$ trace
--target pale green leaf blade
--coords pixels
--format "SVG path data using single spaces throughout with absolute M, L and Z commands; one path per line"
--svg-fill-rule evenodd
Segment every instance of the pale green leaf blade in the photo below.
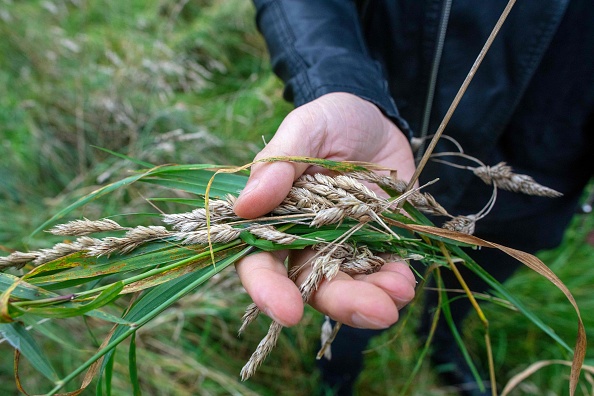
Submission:
M 108 153 L 119 158 L 130 161 L 131 162 L 150 169 L 155 167 L 155 165 L 126 155 L 121 153 L 116 152 L 102 147 L 92 145 L 90 146 L 100 150 Z
M 50 395 L 56 394 L 64 386 L 89 367 L 100 358 L 113 352 L 118 345 L 124 340 L 130 336 L 139 328 L 157 316 L 162 312 L 184 296 L 209 279 L 252 251 L 253 247 L 248 247 L 238 253 L 211 266 L 206 267 L 194 273 L 188 274 L 152 289 L 136 302 L 125 317 L 125 319 L 138 324 L 133 328 L 127 328 L 123 326 L 118 327 L 112 336 L 110 342 L 103 348 L 67 376 L 53 389 L 47 394 Z
M 77 316 L 80 316 L 95 309 L 101 308 L 118 298 L 123 288 L 123 282 L 120 281 L 115 283 L 104 290 L 95 298 L 90 302 L 82 304 L 71 303 L 67 304 L 61 304 L 38 308 L 34 307 L 27 308 L 24 312 L 27 314 L 43 317 L 54 318 L 65 318 Z
M 129 349 L 129 368 L 130 380 L 133 387 L 133 396 L 140 396 L 141 394 L 140 386 L 138 376 L 137 362 L 136 353 L 136 336 L 135 338 L 136 333 L 133 333 L 131 337 Z
M 44 298 L 50 298 L 58 296 L 57 294 L 44 290 L 44 289 L 28 283 L 22 280 L 17 286 L 11 293 L 11 296 L 16 298 L 28 300 L 34 300 Z M 0 273 L 0 294 L 7 290 L 14 282 L 18 281 L 19 278 L 13 275 L 6 273 Z

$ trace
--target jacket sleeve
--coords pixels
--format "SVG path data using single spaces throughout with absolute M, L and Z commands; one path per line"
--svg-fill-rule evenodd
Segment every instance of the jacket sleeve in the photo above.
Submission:
M 388 85 L 380 64 L 372 59 L 368 53 L 362 35 L 360 21 L 355 2 L 351 0 L 254 0 L 256 7 L 258 28 L 266 40 L 270 54 L 273 70 L 285 83 L 284 98 L 299 106 L 330 92 L 346 92 L 354 94 L 375 104 L 404 132 L 410 134 L 407 122 L 401 117 L 389 92 Z

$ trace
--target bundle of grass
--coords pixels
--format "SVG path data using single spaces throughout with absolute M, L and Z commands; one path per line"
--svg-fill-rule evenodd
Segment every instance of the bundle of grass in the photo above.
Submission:
M 0 258 L 0 305 L 0 331 L 15 348 L 15 374 L 19 385 L 18 356 L 25 355 L 36 369 L 55 384 L 49 394 L 55 394 L 85 370 L 89 369 L 80 389 L 87 387 L 93 377 L 106 371 L 103 358 L 112 356 L 117 346 L 138 330 L 188 293 L 245 256 L 260 251 L 312 248 L 317 252 L 305 265 L 312 267 L 310 273 L 300 287 L 303 301 L 307 302 L 322 281 L 332 279 L 340 270 L 349 274 L 372 273 L 379 270 L 385 262 L 378 253 L 394 255 L 405 261 L 414 259 L 426 264 L 429 273 L 437 268 L 448 268 L 454 272 L 485 324 L 485 339 L 489 345 L 488 326 L 478 304 L 457 269 L 457 265 L 464 265 L 483 279 L 495 290 L 567 350 L 572 351 L 558 336 L 491 277 L 460 248 L 466 246 L 480 246 L 501 249 L 549 279 L 564 292 L 579 313 L 572 296 L 559 279 L 536 257 L 450 229 L 434 227 L 420 211 L 452 217 L 429 195 L 389 175 L 379 172 L 370 164 L 340 163 L 324 160 L 291 157 L 267 160 L 301 161 L 328 168 L 335 176 L 320 174 L 303 176 L 297 180 L 286 199 L 266 217 L 249 220 L 238 218 L 233 211 L 234 195 L 244 187 L 247 180 L 246 167 L 232 169 L 210 165 L 175 165 L 149 168 L 89 194 L 62 211 L 39 228 L 43 229 L 86 203 L 138 180 L 182 193 L 184 197 L 152 199 L 153 204 L 170 203 L 187 206 L 189 211 L 160 215 L 163 225 L 123 226 L 112 219 L 88 220 L 84 218 L 53 226 L 49 233 L 71 238 L 50 248 L 27 252 L 15 252 Z M 63 318 L 85 315 L 114 323 L 98 351 L 69 375 L 59 380 L 49 361 L 22 324 L 24 319 Z M 273 322 L 267 334 L 241 372 L 242 379 L 249 378 L 272 350 L 282 329 L 280 324 Z M 585 334 L 580 318 L 570 387 L 574 390 L 584 356 Z M 105 310 L 120 297 L 135 292 L 133 300 L 119 317 Z M 338 323 L 334 329 L 325 328 L 323 348 L 319 355 L 328 356 L 333 333 L 340 329 Z M 258 316 L 259 308 L 251 304 L 246 311 L 240 333 Z M 138 387 L 135 360 L 131 355 L 130 370 L 134 385 Z M 379 196 L 369 188 L 371 183 L 385 192 Z M 495 384 L 495 374 L 490 357 L 491 381 Z M 301 268 L 291 269 L 290 275 L 295 279 Z

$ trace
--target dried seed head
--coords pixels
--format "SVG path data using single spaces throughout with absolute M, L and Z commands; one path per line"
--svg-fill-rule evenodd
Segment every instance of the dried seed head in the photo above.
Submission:
M 514 173 L 511 167 L 502 162 L 492 167 L 488 166 L 482 166 L 472 169 L 474 174 L 480 178 L 487 184 L 494 184 L 499 188 L 514 192 L 520 192 L 529 195 L 548 197 L 561 197 L 562 193 L 541 185 L 528 175 L 518 174 Z
M 326 255 L 322 255 L 315 258 L 311 265 L 312 269 L 304 281 L 299 287 L 302 297 L 304 303 L 307 303 L 310 299 L 312 295 L 318 288 L 320 284 L 324 278 L 324 267 L 328 265 L 327 262 L 333 259 Z
M 335 187 L 341 188 L 349 193 L 353 194 L 356 198 L 362 201 L 370 203 L 374 201 L 379 202 L 384 202 L 376 194 L 363 184 L 352 177 L 345 175 L 338 175 L 333 179 Z
M 332 206 L 332 202 L 326 197 L 330 194 L 321 190 L 328 189 L 324 186 L 317 186 L 306 183 L 306 187 L 293 187 L 290 191 L 284 203 L 291 204 L 299 208 L 307 208 L 320 209 Z
M 343 261 L 344 260 L 336 258 L 332 258 L 323 263 L 322 268 L 322 272 L 325 279 L 329 281 L 331 280 L 337 275 L 341 268 L 341 265 Z
M 209 241 L 209 233 L 211 243 L 228 243 L 238 238 L 241 232 L 242 231 L 227 224 L 215 224 L 210 227 L 190 232 L 181 232 L 174 235 L 176 240 L 178 240 L 185 245 L 194 244 L 207 245 Z
M 242 318 L 242 324 L 239 330 L 238 331 L 238 335 L 240 335 L 244 332 L 248 325 L 252 323 L 257 317 L 259 315 L 260 311 L 256 304 L 255 303 L 251 303 L 246 309 L 246 310 Z
M 325 225 L 340 223 L 345 217 L 345 212 L 342 208 L 334 207 L 330 207 L 332 208 L 323 209 L 317 212 L 314 218 L 311 222 L 310 227 L 319 227 Z
M 248 231 L 252 234 L 262 239 L 268 240 L 278 244 L 290 244 L 299 238 L 294 235 L 281 232 L 272 226 L 268 225 L 257 225 L 249 227 Z
M 345 209 L 345 214 L 350 217 L 359 220 L 363 218 L 369 219 L 369 214 L 374 211 L 371 206 L 364 203 L 353 196 L 348 196 L 340 198 L 337 203 L 336 202 L 337 207 Z
M 407 183 L 404 181 L 396 178 L 396 174 L 388 176 L 378 174 L 374 172 L 368 171 L 370 172 L 354 172 L 347 174 L 356 179 L 365 181 L 370 182 L 376 184 L 381 187 L 385 187 L 389 189 L 393 190 L 401 194 L 405 192 L 407 188 Z
M 442 228 L 467 234 L 472 235 L 474 232 L 477 219 L 475 215 L 471 215 L 465 216 L 461 215 L 453 218 L 442 225 Z
M 405 193 L 407 189 L 407 183 L 404 181 L 391 176 L 380 175 L 373 172 L 356 172 L 348 174 L 354 178 L 374 183 L 381 187 L 384 187 L 395 191 L 401 194 Z M 448 212 L 439 204 L 431 194 L 427 193 L 422 193 L 418 191 L 412 191 L 406 200 L 411 203 L 417 209 L 429 214 L 441 216 L 449 216 Z
M 351 259 L 345 259 L 341 266 L 341 270 L 349 275 L 362 274 L 370 274 L 379 271 L 386 262 L 384 259 L 379 256 L 374 255 L 366 246 L 360 246 L 356 248 L 355 256 Z
M 313 208 L 307 207 L 297 207 L 295 204 L 284 202 L 278 206 L 270 213 L 281 216 L 299 214 L 310 214 L 314 212 Z
M 190 212 L 173 214 L 169 214 L 163 215 L 163 222 L 172 226 L 173 229 L 183 232 L 189 232 L 206 225 L 206 210 L 203 208 L 198 208 Z
M 39 254 L 33 262 L 34 265 L 40 265 L 60 258 L 76 252 L 80 251 L 85 248 L 76 242 L 72 243 L 59 243 L 55 244 L 52 248 L 46 249 L 39 249 Z
M 434 215 L 441 216 L 449 216 L 448 212 L 439 204 L 431 194 L 427 193 L 423 193 L 416 191 L 411 194 L 407 199 L 414 207 L 423 212 Z
M 81 250 L 85 250 L 84 249 L 95 245 L 99 243 L 100 239 L 90 237 L 86 236 L 83 236 L 76 239 L 75 243 L 80 246 Z
M 93 221 L 86 219 L 81 220 L 76 220 L 63 224 L 59 224 L 50 229 L 49 232 L 55 235 L 70 236 L 79 236 L 88 235 L 94 233 L 110 231 L 118 231 L 128 229 L 121 226 L 113 220 L 107 219 Z
M 127 232 L 124 237 L 120 238 L 112 237 L 107 237 L 100 240 L 98 244 L 90 246 L 86 249 L 89 256 L 99 257 L 105 255 L 109 256 L 114 253 L 118 253 L 125 254 L 130 252 L 144 243 L 173 236 L 174 235 L 162 226 L 139 226 Z
M 254 352 L 246 364 L 242 369 L 240 373 L 242 381 L 249 379 L 270 353 L 275 346 L 283 326 L 276 322 L 272 322 L 266 335 L 259 344 Z
M 350 258 L 354 258 L 356 250 L 351 244 L 344 243 L 339 245 L 333 245 L 328 254 L 333 258 L 341 259 Z M 328 244 L 316 244 L 311 247 L 315 250 L 320 251 L 328 248 Z
M 16 269 L 20 269 L 21 268 L 28 263 L 34 260 L 38 257 L 38 252 L 30 252 L 28 253 L 16 251 L 7 256 L 0 257 L 0 269 L 12 267 Z
M 163 215 L 163 222 L 172 226 L 172 228 L 181 232 L 190 232 L 206 226 L 207 223 L 206 208 L 198 208 L 189 212 L 174 214 L 167 214 Z M 235 197 L 231 195 L 228 195 L 225 200 L 209 200 L 209 209 L 210 217 L 212 222 L 219 222 L 225 220 L 236 220 L 238 219 L 233 210 L 233 206 L 235 201 Z

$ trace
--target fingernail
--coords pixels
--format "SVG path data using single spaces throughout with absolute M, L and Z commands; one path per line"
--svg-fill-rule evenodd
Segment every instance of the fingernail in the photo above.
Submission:
M 351 318 L 352 323 L 355 327 L 369 329 L 384 329 L 390 327 L 377 320 L 369 318 L 359 313 L 354 313 Z
M 243 190 L 241 191 L 240 196 L 244 196 L 248 194 L 252 191 L 259 185 L 260 181 L 259 179 L 250 179 Z
M 282 321 L 278 320 L 268 307 L 264 307 L 260 310 L 262 310 L 262 312 L 276 322 L 281 324 L 281 325 L 285 326 L 285 325 Z

